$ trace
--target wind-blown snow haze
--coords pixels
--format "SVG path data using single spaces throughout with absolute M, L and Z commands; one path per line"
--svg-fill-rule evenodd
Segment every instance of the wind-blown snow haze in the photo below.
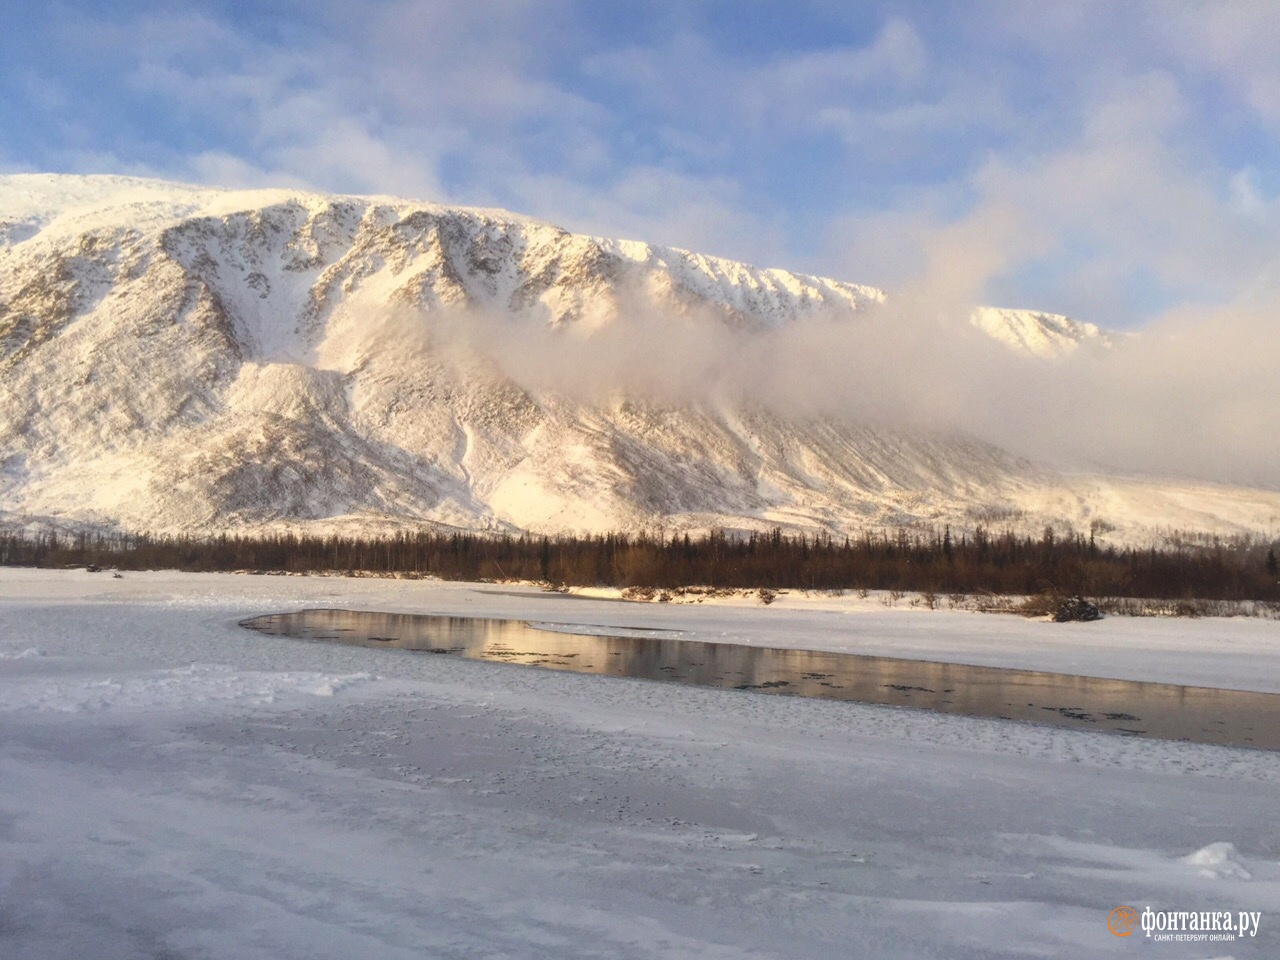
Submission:
M 711 308 L 675 316 L 625 304 L 607 325 L 554 327 L 534 318 L 448 310 L 370 319 L 370 328 L 392 337 L 403 349 L 444 350 L 474 362 L 486 362 L 528 390 L 596 402 L 634 396 L 665 404 L 751 404 L 787 417 L 824 417 L 943 432 L 961 431 L 1062 468 L 1138 472 L 1280 488 L 1280 382 L 1273 359 L 1280 355 L 1280 327 L 1267 319 L 1280 314 L 1263 302 L 1163 319 L 1137 335 L 1103 335 L 1048 355 L 1009 348 L 967 322 L 978 306 L 934 305 L 908 292 L 867 308 L 856 317 L 822 310 L 781 325 L 759 329 L 723 324 Z

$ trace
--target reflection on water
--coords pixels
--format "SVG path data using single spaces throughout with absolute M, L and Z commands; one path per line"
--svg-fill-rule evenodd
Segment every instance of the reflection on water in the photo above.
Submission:
M 308 610 L 296 613 L 268 615 L 244 621 L 242 625 L 269 634 L 378 647 L 389 647 L 580 672 L 773 693 L 915 707 L 947 713 L 1040 722 L 1059 726 L 1159 738 L 1280 750 L 1280 695 L 889 658 L 681 640 L 617 628 L 630 636 L 577 634 L 539 629 L 524 621 L 335 610 Z

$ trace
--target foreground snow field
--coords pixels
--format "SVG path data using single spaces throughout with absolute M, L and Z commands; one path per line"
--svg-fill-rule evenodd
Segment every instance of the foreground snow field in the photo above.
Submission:
M 674 629 L 689 636 L 1280 691 L 1280 622 L 1110 620 L 1066 627 L 977 614 L 888 609 L 872 601 L 786 596 L 773 605 L 664 606 L 595 602 L 485 585 L 309 578 L 0 570 L 0 955 L 9 960 L 69 958 L 768 957 L 1274 957 L 1280 952 L 1280 754 L 1115 737 L 878 707 L 694 688 L 265 637 L 236 626 L 247 615 L 319 605 Z M 1108 933 L 1107 916 L 1118 905 L 1178 911 L 1261 911 L 1257 936 L 1231 942 L 1163 942 Z

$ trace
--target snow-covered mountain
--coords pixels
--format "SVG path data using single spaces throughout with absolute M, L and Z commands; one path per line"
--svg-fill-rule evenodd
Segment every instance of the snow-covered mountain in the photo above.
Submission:
M 876 289 L 639 243 L 586 237 L 507 212 L 291 191 L 229 191 L 126 178 L 22 175 L 0 178 L 0 519 L 164 531 L 288 528 L 376 530 L 429 523 L 472 529 L 574 530 L 784 526 L 837 531 L 901 523 L 1106 525 L 1130 540 L 1173 528 L 1231 532 L 1275 528 L 1280 494 L 1100 476 L 1062 476 L 976 439 L 793 416 L 739 403 L 675 403 L 617 394 L 591 402 L 551 389 L 530 389 L 479 356 L 459 358 L 414 327 L 432 316 L 511 318 L 578 333 L 648 315 L 679 316 L 752 334 L 818 315 L 849 319 L 886 298 Z M 974 326 L 1010 348 L 1053 358 L 1106 335 L 1095 327 L 1044 313 L 987 309 L 974 314 Z
M 1059 357 L 1072 353 L 1083 343 L 1091 342 L 1106 346 L 1111 344 L 1112 336 L 1093 324 L 1074 320 L 1065 316 L 1036 311 L 981 307 L 973 313 L 972 324 L 994 339 L 1014 349 L 1045 358 Z

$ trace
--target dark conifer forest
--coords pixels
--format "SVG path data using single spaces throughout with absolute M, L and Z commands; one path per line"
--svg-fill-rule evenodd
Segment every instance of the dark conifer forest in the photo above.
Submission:
M 890 590 L 944 593 L 1043 594 L 1146 598 L 1280 601 L 1280 585 L 1269 561 L 1271 543 L 1243 542 L 1144 549 L 1101 545 L 1085 535 L 1061 536 L 1048 527 L 1039 538 L 981 528 L 956 536 L 948 529 L 926 533 L 907 530 L 871 532 L 849 538 L 773 532 L 732 535 L 717 530 L 700 536 L 614 533 L 588 536 L 500 536 L 426 531 L 371 538 L 297 535 L 182 537 L 0 533 L 0 564 L 14 566 L 316 573 L 325 572 L 423 576 L 460 580 L 524 580 L 556 585 L 674 589 L 693 585 L 731 589 Z

